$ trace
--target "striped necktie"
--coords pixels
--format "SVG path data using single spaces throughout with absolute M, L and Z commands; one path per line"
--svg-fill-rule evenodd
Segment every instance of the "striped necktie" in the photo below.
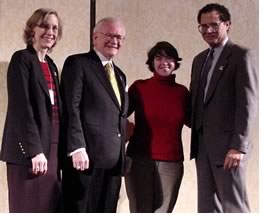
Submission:
M 121 107 L 121 99 L 119 90 L 117 82 L 113 68 L 111 63 L 110 62 L 105 65 L 105 70 L 107 73 L 109 79 L 111 83 L 112 87 L 114 91 L 118 101 Z

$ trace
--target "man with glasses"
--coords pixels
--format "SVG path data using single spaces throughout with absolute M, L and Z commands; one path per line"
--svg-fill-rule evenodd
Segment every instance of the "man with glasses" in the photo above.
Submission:
M 117 204 L 121 183 L 121 176 L 123 169 L 125 150 L 126 120 L 128 105 L 128 98 L 126 90 L 126 78 L 123 72 L 114 64 L 112 60 L 118 53 L 123 43 L 125 32 L 124 24 L 118 18 L 105 18 L 97 23 L 93 31 L 93 42 L 94 48 L 88 53 L 73 55 L 68 57 L 64 64 L 61 77 L 61 92 L 63 100 L 65 118 L 66 132 L 63 169 L 62 186 L 65 212 L 78 212 L 85 213 L 90 212 L 111 213 L 116 212 Z
M 250 212 L 245 183 L 246 164 L 251 152 L 250 136 L 250 132 L 257 108 L 258 100 L 258 76 L 257 65 L 254 57 L 251 51 L 233 43 L 229 40 L 228 35 L 231 23 L 230 14 L 227 8 L 222 5 L 216 4 L 208 4 L 199 11 L 197 19 L 199 24 L 198 28 L 203 38 L 210 47 L 197 55 L 193 60 L 190 89 L 192 97 L 192 126 L 191 149 L 191 157 L 196 159 L 197 178 L 198 188 L 198 212 Z

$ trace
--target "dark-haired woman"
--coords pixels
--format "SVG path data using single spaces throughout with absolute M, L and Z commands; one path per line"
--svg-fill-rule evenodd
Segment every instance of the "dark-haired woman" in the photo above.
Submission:
M 62 35 L 62 26 L 57 12 L 51 9 L 42 8 L 35 11 L 27 21 L 24 33 L 24 38 L 27 48 L 15 52 L 12 57 L 8 68 L 7 77 L 8 99 L 8 107 L 4 130 L 0 159 L 6 162 L 7 166 L 7 177 L 9 201 L 9 211 L 13 213 L 46 213 L 59 211 L 61 192 L 59 185 L 58 168 L 58 156 L 57 158 L 59 134 L 61 119 L 61 106 L 58 85 L 58 73 L 57 68 L 52 60 L 47 54 L 50 52 Z
M 179 68 L 181 59 L 178 55 L 177 50 L 170 43 L 163 41 L 156 44 L 148 53 L 148 59 L 146 63 L 154 76 L 145 80 L 138 80 L 133 83 L 129 89 L 130 104 L 129 109 L 129 115 L 134 112 L 135 120 L 134 132 L 130 140 L 127 150 L 127 155 L 132 158 L 132 164 L 130 172 L 126 174 L 125 179 L 127 194 L 129 199 L 130 209 L 131 212 L 160 212 L 165 213 L 172 212 L 176 202 L 184 171 L 183 164 L 184 157 L 181 136 L 182 129 L 189 118 L 188 114 L 189 102 L 189 93 L 186 87 L 180 84 L 176 83 L 174 71 Z

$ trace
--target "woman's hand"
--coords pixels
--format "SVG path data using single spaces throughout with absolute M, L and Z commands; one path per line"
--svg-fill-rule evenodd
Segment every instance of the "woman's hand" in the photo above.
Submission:
M 46 174 L 47 170 L 47 160 L 44 154 L 42 153 L 41 153 L 37 155 L 31 159 L 32 161 L 32 170 L 33 174 L 38 175 L 42 175 Z

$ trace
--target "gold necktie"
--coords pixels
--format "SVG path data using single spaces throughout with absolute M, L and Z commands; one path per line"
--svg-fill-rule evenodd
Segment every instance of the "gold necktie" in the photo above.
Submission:
M 119 90 L 115 75 L 113 68 L 111 63 L 107 63 L 105 66 L 105 69 L 108 75 L 108 77 L 110 81 L 116 96 L 119 103 L 121 106 L 121 99 Z

